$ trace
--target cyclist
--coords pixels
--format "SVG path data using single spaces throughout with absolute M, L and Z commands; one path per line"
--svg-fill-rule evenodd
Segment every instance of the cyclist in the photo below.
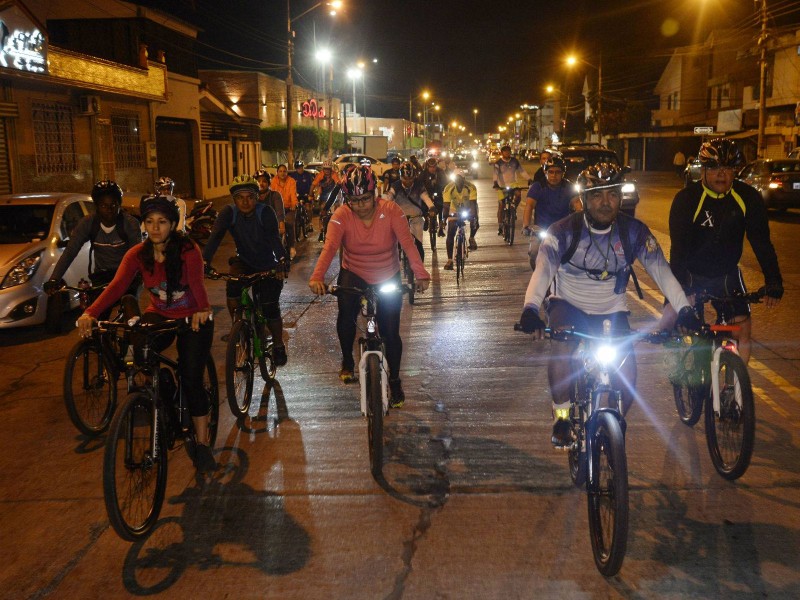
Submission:
M 669 221 L 671 242 L 670 263 L 673 272 L 688 294 L 703 290 L 713 295 L 724 296 L 746 291 L 738 264 L 742 254 L 745 234 L 748 239 L 764 275 L 766 298 L 765 303 L 768 308 L 777 306 L 784 292 L 777 256 L 771 241 L 766 208 L 760 195 L 753 187 L 734 179 L 735 169 L 744 162 L 741 152 L 731 139 L 718 138 L 702 143 L 698 156 L 701 164 L 701 179 L 676 193 L 671 207 Z M 751 331 L 750 306 L 744 302 L 734 302 L 733 306 L 734 318 L 730 321 L 740 326 L 740 331 L 734 332 L 740 356 L 747 364 L 751 351 Z M 674 319 L 674 311 L 670 309 L 662 322 L 668 329 Z M 721 307 L 715 305 L 718 315 Z
M 175 183 L 170 177 L 162 176 L 154 183 L 154 191 L 156 195 L 168 196 L 175 200 L 179 210 L 179 215 L 178 230 L 185 233 L 186 203 L 184 199 L 175 197 L 174 194 Z
M 308 216 L 308 221 L 306 225 L 306 233 L 312 232 L 313 228 L 311 222 L 313 215 L 313 203 L 311 193 L 314 179 L 313 175 L 305 170 L 304 161 L 298 160 L 294 162 L 295 171 L 288 175 L 296 181 L 296 193 L 299 202 L 302 202 Z
M 283 199 L 285 216 L 285 238 L 290 260 L 294 259 L 296 255 L 295 242 L 295 212 L 298 202 L 297 192 L 295 180 L 288 176 L 288 169 L 286 165 L 280 165 L 277 170 L 277 176 L 272 178 L 270 186 L 271 189 L 280 193 Z
M 140 225 L 134 217 L 121 210 L 123 191 L 115 181 L 105 180 L 96 183 L 92 189 L 91 194 L 96 214 L 83 217 L 72 230 L 68 244 L 55 266 L 48 280 L 44 283 L 43 288 L 48 295 L 53 295 L 62 285 L 62 278 L 86 242 L 90 244 L 88 277 L 94 286 L 106 284 L 112 280 L 126 252 L 142 240 Z M 139 280 L 131 282 L 131 289 L 127 292 L 135 295 Z
M 229 260 L 231 274 L 246 275 L 276 269 L 285 258 L 285 252 L 281 242 L 277 220 L 273 209 L 268 205 L 258 201 L 259 185 L 248 175 L 241 175 L 234 178 L 229 188 L 233 203 L 222 208 L 215 222 L 209 239 L 203 251 L 203 257 L 208 270 L 212 271 L 211 262 L 226 232 L 230 232 L 236 245 L 236 256 Z M 268 278 L 256 283 L 262 303 L 262 310 L 273 339 L 274 359 L 278 367 L 287 364 L 287 354 L 283 340 L 282 317 L 280 309 L 280 299 L 283 283 L 282 279 Z M 226 302 L 232 322 L 237 318 L 241 305 L 242 283 L 226 281 Z
M 423 168 L 419 161 L 418 157 L 416 155 L 412 155 L 409 159 L 409 161 L 413 168 L 415 173 L 415 176 L 420 174 L 423 170 Z
M 503 235 L 503 230 L 502 226 L 503 220 L 503 201 L 506 187 L 528 187 L 530 183 L 530 177 L 517 159 L 511 156 L 511 148 L 508 144 L 501 147 L 501 156 L 493 165 L 493 188 L 498 189 L 498 207 L 497 211 L 498 227 L 498 235 Z M 521 201 L 521 190 L 518 189 L 515 193 L 514 198 L 515 207 L 518 207 Z
M 583 209 L 580 198 L 572 182 L 565 178 L 565 162 L 560 156 L 551 156 L 541 168 L 545 169 L 546 180 L 544 184 L 535 181 L 528 190 L 523 218 L 523 235 L 531 236 L 533 232 L 531 225 L 531 218 L 533 215 L 533 224 L 542 230 L 547 230 L 551 224 L 567 216 L 572 212 Z M 529 257 L 531 268 L 535 268 L 536 255 L 542 239 L 537 235 L 533 235 L 529 249 Z
M 338 174 L 335 172 L 333 163 L 330 159 L 323 161 L 321 170 L 315 178 L 312 184 L 312 194 L 320 200 L 320 232 L 318 240 L 320 242 L 324 241 L 328 220 L 328 214 L 339 196 L 339 186 L 340 180 Z
M 342 190 L 345 201 L 335 212 L 331 219 L 325 245 L 309 281 L 309 286 L 314 293 L 320 295 L 327 292 L 324 276 L 337 252 L 342 248 L 341 267 L 337 282 L 341 286 L 363 288 L 389 282 L 400 284 L 400 266 L 397 248 L 398 242 L 406 252 L 416 277 L 416 287 L 420 291 L 427 289 L 430 282 L 430 275 L 414 251 L 414 244 L 404 213 L 395 203 L 376 197 L 376 179 L 371 169 L 363 166 L 349 165 L 343 173 Z M 381 299 L 376 316 L 387 359 L 392 407 L 401 407 L 404 402 L 404 393 L 399 375 L 402 352 L 402 341 L 400 337 L 400 315 L 403 297 L 399 294 Z M 353 351 L 356 329 L 356 319 L 360 310 L 360 299 L 354 295 L 343 295 L 338 297 L 337 331 L 343 356 L 339 377 L 345 383 L 356 381 Z
M 396 156 L 392 158 L 391 163 L 392 167 L 384 172 L 382 178 L 382 194 L 386 194 L 389 188 L 394 182 L 399 180 L 400 177 L 399 172 L 401 161 L 399 157 Z
M 436 209 L 436 215 L 430 222 L 430 227 L 438 227 L 438 237 L 445 237 L 444 226 L 446 216 L 442 214 L 443 206 L 442 194 L 448 181 L 446 172 L 438 166 L 438 162 L 435 156 L 431 156 L 426 160 L 424 169 L 418 177 L 422 182 L 428 195 L 433 202 Z
M 533 179 L 534 183 L 539 182 L 542 186 L 547 184 L 546 170 L 547 172 L 546 164 L 551 158 L 554 154 L 549 150 L 543 150 L 539 156 L 539 160 L 540 166 L 534 174 Z
M 145 286 L 150 292 L 150 303 L 141 321 L 158 322 L 167 319 L 188 319 L 190 327 L 177 332 L 178 370 L 194 425 L 198 442 L 194 464 L 199 472 L 209 472 L 217 467 L 209 445 L 208 428 L 209 402 L 202 382 L 213 338 L 212 312 L 203 280 L 203 260 L 198 246 L 176 229 L 179 218 L 177 205 L 171 198 L 163 196 L 149 196 L 140 203 L 140 211 L 148 239 L 129 250 L 125 255 L 115 276 L 107 288 L 77 321 L 81 337 L 89 337 L 97 318 L 123 295 L 137 275 L 141 275 Z M 160 338 L 158 350 L 162 350 L 170 344 L 173 336 L 165 335 Z
M 553 292 L 547 304 L 550 328 L 560 330 L 572 327 L 585 333 L 601 334 L 603 320 L 611 320 L 613 330 L 624 331 L 629 329 L 625 290 L 634 259 L 638 259 L 662 291 L 679 310 L 678 324 L 687 329 L 698 329 L 699 321 L 673 274 L 655 238 L 644 223 L 619 212 L 624 171 L 610 163 L 599 163 L 583 171 L 579 177 L 585 210 L 559 221 L 550 228 L 548 237 L 542 242 L 536 268 L 529 282 L 520 323 L 524 331 L 541 337 L 545 324 L 538 312 L 550 285 L 554 283 Z M 571 352 L 558 351 L 549 357 L 548 372 L 555 420 L 553 425 L 552 442 L 557 448 L 569 445 L 569 393 L 571 378 Z M 631 349 L 631 357 L 621 365 L 624 414 L 629 409 L 633 400 L 636 381 L 636 361 Z
M 444 215 L 458 215 L 464 208 L 470 212 L 470 223 L 469 246 L 470 250 L 478 249 L 474 237 L 479 227 L 478 216 L 477 191 L 475 185 L 467 181 L 461 172 L 457 170 L 454 173 L 453 181 L 446 186 L 443 193 Z M 457 227 L 457 220 L 450 220 L 448 224 L 446 246 L 448 259 L 443 269 L 453 270 L 453 259 L 454 239 Z
M 277 218 L 279 231 L 281 238 L 285 233 L 285 213 L 283 200 L 281 194 L 275 191 L 270 188 L 271 176 L 265 169 L 260 169 L 252 176 L 258 184 L 259 190 L 259 202 L 265 203 L 273 208 Z
M 408 219 L 408 223 L 414 238 L 420 256 L 424 261 L 424 248 L 422 242 L 424 229 L 423 222 L 426 213 L 433 219 L 436 214 L 436 208 L 425 187 L 421 180 L 415 177 L 414 170 L 409 161 L 400 166 L 400 180 L 393 183 L 385 197 L 389 200 L 396 202 L 402 209 Z

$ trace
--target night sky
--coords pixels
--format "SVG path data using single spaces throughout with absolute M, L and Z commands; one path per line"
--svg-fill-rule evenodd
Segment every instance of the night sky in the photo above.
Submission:
M 579 51 L 587 62 L 597 64 L 598 52 L 602 51 L 604 96 L 621 99 L 652 98 L 652 91 L 674 47 L 705 38 L 712 28 L 735 27 L 744 38 L 756 38 L 756 22 L 752 1 L 733 0 L 545 1 L 345 0 L 346 9 L 331 19 L 323 6 L 295 21 L 295 82 L 313 88 L 320 74 L 313 57 L 315 47 L 329 46 L 335 55 L 334 73 L 336 94 L 350 102 L 353 84 L 344 75 L 347 67 L 364 58 L 369 62 L 366 85 L 368 116 L 407 117 L 409 97 L 427 89 L 442 106 L 446 120 L 456 119 L 472 125 L 472 108 L 479 108 L 478 129 L 492 130 L 522 103 L 543 102 L 546 83 L 579 92 L 585 73 L 597 72 L 586 66 L 567 71 L 562 59 L 571 51 Z M 219 68 L 256 69 L 283 78 L 286 72 L 286 0 L 175 0 L 194 5 L 193 20 L 202 26 L 199 64 Z M 794 22 L 800 16 L 794 0 L 768 0 L 768 6 L 778 15 L 793 11 Z M 292 15 L 296 17 L 317 2 L 292 0 Z M 360 83 L 357 103 L 361 104 Z

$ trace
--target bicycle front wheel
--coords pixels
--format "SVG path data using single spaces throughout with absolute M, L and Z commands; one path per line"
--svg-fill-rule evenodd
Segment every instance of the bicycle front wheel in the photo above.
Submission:
M 203 386 L 209 402 L 209 422 L 208 427 L 209 445 L 212 449 L 215 443 L 218 429 L 219 419 L 219 399 L 218 380 L 216 366 L 212 356 L 209 355 L 206 365 L 203 380 Z
M 249 321 L 239 319 L 234 323 L 229 336 L 226 353 L 226 365 L 225 369 L 227 397 L 232 414 L 238 419 L 246 416 L 251 402 L 254 377 L 253 334 Z
M 272 351 L 273 347 L 273 342 L 266 335 L 262 340 L 262 351 L 261 355 L 258 359 L 261 377 L 266 381 L 273 381 L 277 372 L 277 365 L 275 364 Z
M 693 426 L 699 420 L 703 406 L 710 390 L 710 377 L 707 350 L 697 346 L 693 346 L 675 351 L 680 352 L 678 362 L 670 376 L 673 388 L 673 396 L 680 420 L 688 426 Z
M 378 477 L 382 473 L 383 453 L 383 410 L 380 361 L 377 355 L 372 354 L 367 357 L 366 374 L 367 412 L 369 452 L 371 472 L 374 477 Z
M 623 434 L 618 420 L 610 414 L 604 412 L 597 415 L 597 424 L 592 443 L 590 479 L 587 483 L 589 527 L 593 553 L 597 568 L 605 576 L 614 576 L 620 569 L 626 552 L 628 528 L 628 483 L 627 466 Z
M 407 257 L 404 254 L 403 261 L 404 269 L 406 274 L 406 278 L 409 289 L 408 294 L 408 301 L 411 306 L 415 303 L 415 295 L 416 291 L 415 282 L 415 276 L 413 270 Z
M 143 392 L 134 392 L 128 396 L 126 403 L 114 419 L 105 447 L 103 467 L 103 484 L 105 504 L 110 523 L 119 536 L 128 541 L 135 541 L 148 535 L 157 521 L 163 502 L 167 477 L 167 457 L 162 424 L 158 435 L 154 435 L 156 405 L 150 394 Z
M 516 212 L 515 208 L 509 208 L 509 228 L 508 245 L 513 245 L 515 237 L 515 230 Z
M 438 232 L 437 224 L 435 219 L 430 219 L 429 226 L 430 246 L 432 251 L 436 251 L 437 238 Z
M 465 259 L 466 250 L 465 245 L 465 240 L 463 236 L 459 236 L 456 251 L 456 271 L 457 285 L 460 285 L 460 280 L 463 279 Z
M 117 380 L 116 373 L 104 353 L 97 339 L 85 339 L 76 343 L 70 351 L 66 360 L 63 381 L 63 392 L 65 405 L 71 421 L 80 432 L 91 437 L 95 437 L 105 432 L 108 428 L 114 413 L 117 401 Z
M 720 410 L 718 414 L 713 410 L 713 399 L 710 394 L 707 401 L 705 422 L 707 443 L 712 461 L 717 472 L 725 479 L 734 480 L 742 476 L 749 466 L 753 450 L 755 431 L 755 414 L 751 383 L 746 366 L 739 356 L 731 352 L 723 351 L 720 355 L 719 372 Z

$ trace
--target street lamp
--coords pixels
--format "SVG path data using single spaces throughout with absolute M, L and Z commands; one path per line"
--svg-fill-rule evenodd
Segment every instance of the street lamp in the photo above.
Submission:
M 322 80 L 323 86 L 323 93 L 326 97 L 327 103 L 326 115 L 328 128 L 328 151 L 327 158 L 332 158 L 333 151 L 332 112 L 333 73 L 333 67 L 332 54 L 329 49 L 321 49 L 316 54 L 316 58 L 323 66 L 323 76 Z M 327 63 L 329 67 L 329 80 L 330 84 L 326 95 L 324 71 L 324 67 Z
M 347 70 L 347 76 L 352 80 L 353 84 L 353 111 L 354 115 L 357 111 L 356 102 L 356 80 L 363 76 L 363 71 L 359 68 L 352 67 Z
M 602 130 L 601 126 L 602 104 L 602 54 L 598 52 L 598 65 L 594 65 L 585 60 L 580 59 L 573 55 L 568 56 L 565 61 L 568 67 L 573 67 L 579 62 L 581 62 L 592 68 L 597 69 L 598 73 L 597 104 L 596 120 L 598 136 L 598 140 L 602 145 Z
M 292 99 L 293 75 L 293 43 L 294 33 L 292 29 L 292 23 L 324 4 L 331 7 L 330 15 L 334 16 L 337 10 L 341 8 L 343 3 L 339 0 L 334 0 L 330 2 L 319 2 L 300 14 L 293 18 L 291 15 L 291 0 L 286 0 L 287 10 L 287 57 L 288 69 L 286 81 L 286 115 L 288 148 L 287 149 L 287 164 L 291 165 L 294 161 L 293 132 L 293 119 L 294 103 Z
M 477 120 L 478 108 L 473 108 L 473 116 L 474 128 L 474 132 L 477 136 Z

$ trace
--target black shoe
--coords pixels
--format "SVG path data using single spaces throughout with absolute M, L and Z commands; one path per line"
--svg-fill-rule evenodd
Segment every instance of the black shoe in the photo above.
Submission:
M 563 419 L 558 419 L 554 422 L 551 441 L 554 447 L 562 449 L 568 448 L 572 443 L 572 433 L 570 421 Z
M 278 366 L 282 366 L 287 365 L 288 359 L 285 346 L 281 345 L 282 346 L 273 346 L 273 359 L 277 367 Z
M 503 228 L 501 225 L 498 229 L 498 231 L 497 235 L 501 236 L 504 235 Z
M 438 237 L 445 237 L 446 235 L 444 231 L 445 230 L 440 229 L 438 232 Z
M 469 238 L 469 249 L 472 250 L 476 250 L 478 247 L 476 242 L 474 238 Z
M 401 408 L 404 404 L 405 396 L 400 379 L 389 380 L 390 395 L 390 399 L 389 403 L 391 408 Z
M 194 463 L 197 470 L 202 473 L 209 473 L 215 471 L 217 468 L 217 464 L 210 447 L 204 444 L 196 444 L 195 449 L 195 456 Z

